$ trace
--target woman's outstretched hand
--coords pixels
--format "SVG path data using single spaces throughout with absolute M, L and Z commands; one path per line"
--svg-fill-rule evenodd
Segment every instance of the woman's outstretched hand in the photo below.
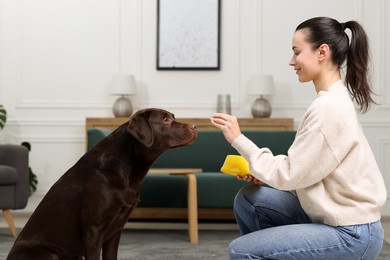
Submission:
M 224 135 L 224 136 L 229 143 L 232 143 L 233 140 L 241 134 L 240 128 L 236 117 L 228 114 L 216 113 L 210 118 L 212 124 L 216 127 L 221 130 Z
M 212 124 L 216 127 L 221 130 L 224 135 L 224 136 L 229 143 L 232 143 L 234 139 L 241 135 L 241 133 L 239 125 L 236 117 L 228 114 L 219 113 L 215 113 L 210 119 Z M 262 183 L 261 181 L 250 175 L 246 175 L 242 177 L 237 176 L 237 179 L 245 181 L 257 185 L 261 185 Z

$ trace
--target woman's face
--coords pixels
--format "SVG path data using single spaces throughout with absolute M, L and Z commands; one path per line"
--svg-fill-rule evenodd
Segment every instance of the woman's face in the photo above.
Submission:
M 319 50 L 313 50 L 311 44 L 307 42 L 305 36 L 306 32 L 304 28 L 295 32 L 293 36 L 292 43 L 292 49 L 294 53 L 289 63 L 289 65 L 293 67 L 297 74 L 300 82 L 306 82 L 317 79 L 319 75 L 320 71 L 318 56 Z

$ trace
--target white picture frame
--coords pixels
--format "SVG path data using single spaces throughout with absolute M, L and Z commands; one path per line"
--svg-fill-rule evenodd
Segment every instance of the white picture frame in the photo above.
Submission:
M 220 0 L 158 0 L 157 17 L 157 70 L 220 70 Z

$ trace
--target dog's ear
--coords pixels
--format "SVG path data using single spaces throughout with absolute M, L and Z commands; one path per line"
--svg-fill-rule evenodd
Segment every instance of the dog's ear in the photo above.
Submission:
M 147 147 L 151 147 L 154 141 L 154 137 L 153 130 L 149 121 L 149 112 L 145 110 L 141 111 L 140 111 L 135 114 L 130 118 L 127 130 L 137 140 L 143 144 Z

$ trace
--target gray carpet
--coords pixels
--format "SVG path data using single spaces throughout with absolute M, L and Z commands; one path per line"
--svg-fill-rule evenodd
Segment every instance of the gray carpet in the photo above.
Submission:
M 201 230 L 199 233 L 199 244 L 195 245 L 191 245 L 188 241 L 187 231 L 183 230 L 130 230 L 126 229 L 123 232 L 119 249 L 118 260 L 170 260 L 174 259 L 187 260 L 195 260 L 199 259 L 206 260 L 222 260 L 227 259 L 227 249 L 229 242 L 239 235 L 237 231 L 223 231 L 217 230 L 209 231 Z M 0 260 L 5 259 L 13 243 L 13 239 L 8 230 L 0 229 Z M 385 243 L 380 256 L 377 260 L 390 260 L 390 243 Z
M 203 230 L 199 231 L 199 243 L 194 245 L 190 244 L 188 238 L 188 234 L 186 230 L 135 230 L 125 229 L 122 234 L 119 249 L 118 260 L 170 260 L 174 259 L 187 260 L 227 259 L 227 250 L 229 242 L 238 236 L 238 231 L 223 231 L 217 230 L 213 231 Z M 0 229 L 0 260 L 5 259 L 14 241 L 8 230 L 4 229 Z

